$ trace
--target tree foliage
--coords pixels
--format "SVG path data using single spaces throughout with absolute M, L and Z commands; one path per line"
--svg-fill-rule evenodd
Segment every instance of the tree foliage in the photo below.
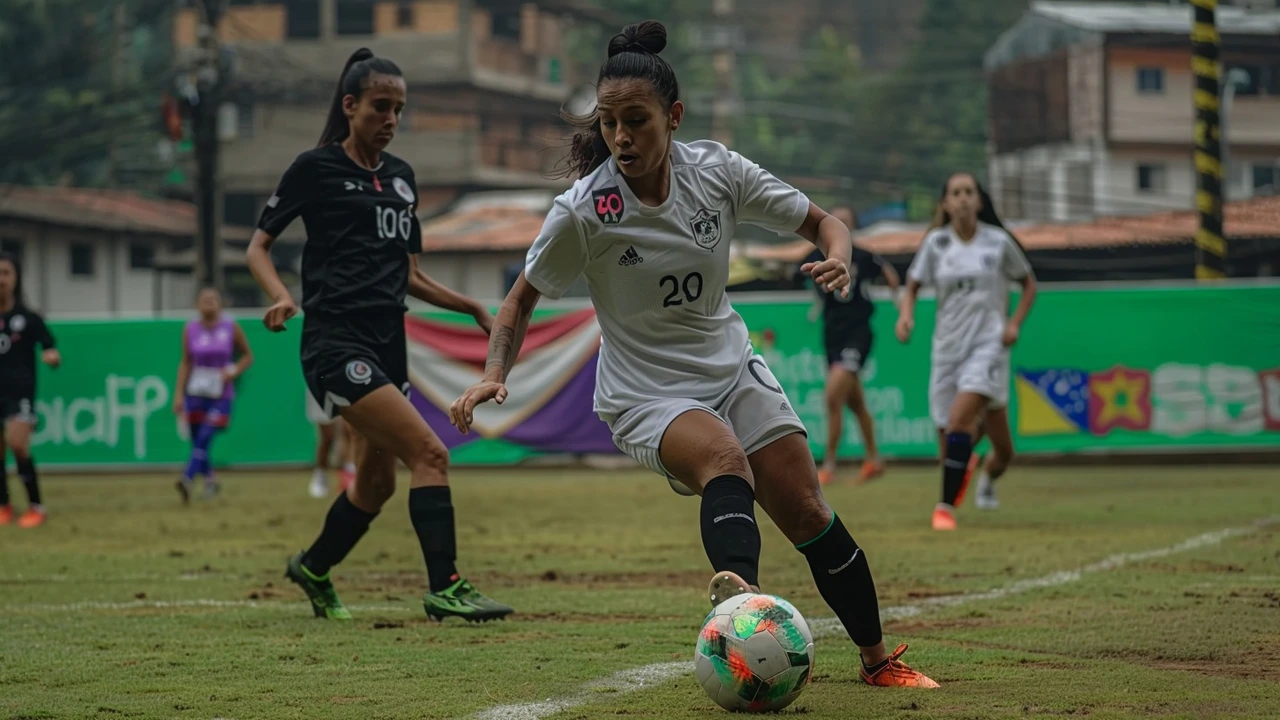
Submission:
M 69 183 L 79 185 L 131 184 L 149 186 L 157 182 L 162 169 L 156 158 L 160 97 L 170 75 L 166 17 L 173 4 L 165 0 L 0 0 L 0 158 L 0 182 L 28 184 Z

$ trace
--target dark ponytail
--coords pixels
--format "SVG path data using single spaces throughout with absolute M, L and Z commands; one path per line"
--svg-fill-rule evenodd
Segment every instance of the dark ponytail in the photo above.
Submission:
M 0 262 L 7 262 L 13 265 L 15 274 L 14 303 L 14 307 L 27 307 L 24 301 L 21 263 L 15 255 L 4 251 L 0 251 Z
M 343 108 L 343 100 L 346 95 L 352 95 L 358 99 L 362 94 L 367 78 L 374 73 L 395 76 L 403 76 L 400 68 L 388 59 L 376 57 L 372 51 L 366 48 L 360 48 L 351 55 L 344 67 L 335 91 L 318 145 L 323 146 L 345 140 L 350 132 L 349 122 Z
M 611 38 L 608 47 L 608 59 L 601 67 L 597 81 L 597 89 L 603 81 L 611 79 L 643 79 L 651 82 L 656 93 L 668 111 L 679 98 L 679 86 L 674 70 L 658 54 L 667 46 L 667 30 L 659 21 L 649 20 L 625 26 L 621 32 Z M 556 177 L 585 177 L 602 165 L 611 154 L 601 133 L 598 115 L 594 111 L 585 115 L 576 115 L 562 110 L 562 117 L 579 130 L 573 137 L 561 170 Z

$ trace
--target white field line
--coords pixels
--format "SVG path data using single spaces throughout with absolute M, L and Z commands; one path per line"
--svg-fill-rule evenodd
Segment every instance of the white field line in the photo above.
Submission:
M 1076 582 L 1086 575 L 1115 569 L 1126 565 L 1220 544 L 1227 539 L 1253 533 L 1264 527 L 1280 522 L 1280 516 L 1272 516 L 1243 527 L 1222 529 L 1193 537 L 1174 545 L 1146 551 L 1116 554 L 1097 562 L 1073 570 L 1056 572 L 1039 578 L 1020 581 L 986 591 L 928 598 L 912 604 L 882 608 L 881 615 L 885 620 L 894 620 L 916 616 L 933 609 L 1001 599 L 1009 596 Z M 476 720 L 540 720 L 570 709 L 591 703 L 603 696 L 633 693 L 693 673 L 692 661 L 670 661 L 620 671 L 605 678 L 587 683 L 568 695 L 537 702 L 496 706 L 480 712 L 475 716 Z M 809 621 L 815 639 L 842 634 L 844 629 L 837 618 L 825 617 Z

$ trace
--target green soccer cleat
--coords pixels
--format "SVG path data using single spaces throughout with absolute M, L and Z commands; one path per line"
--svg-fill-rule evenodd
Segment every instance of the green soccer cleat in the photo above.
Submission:
M 447 589 L 436 593 L 429 592 L 424 595 L 423 600 L 424 609 L 428 617 L 440 621 L 449 616 L 459 617 L 471 622 L 484 622 L 501 619 L 514 612 L 513 608 L 497 602 L 481 593 L 467 579 L 460 579 Z
M 339 598 L 328 575 L 317 577 L 302 565 L 303 551 L 290 558 L 285 577 L 302 588 L 310 600 L 315 616 L 326 619 L 351 621 L 352 617 Z

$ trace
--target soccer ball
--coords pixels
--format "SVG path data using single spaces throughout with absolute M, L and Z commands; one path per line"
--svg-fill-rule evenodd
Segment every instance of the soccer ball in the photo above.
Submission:
M 713 609 L 704 621 L 695 649 L 695 674 L 698 682 L 710 698 L 726 710 L 755 712 L 776 711 L 789 705 L 797 699 L 810 680 L 815 654 L 813 639 L 808 624 L 792 604 L 773 595 L 744 593 L 730 598 Z

